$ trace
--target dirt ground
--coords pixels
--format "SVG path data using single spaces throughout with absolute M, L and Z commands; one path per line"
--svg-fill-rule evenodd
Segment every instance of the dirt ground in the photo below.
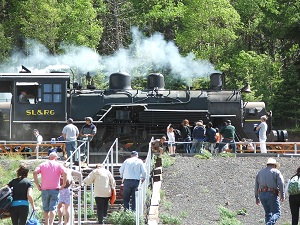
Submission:
M 255 203 L 254 191 L 255 177 L 258 171 L 266 166 L 267 159 L 270 155 L 265 156 L 225 158 L 223 157 L 214 157 L 210 159 L 198 159 L 194 157 L 175 156 L 176 160 L 175 164 L 170 167 L 163 169 L 162 182 L 162 189 L 165 193 L 167 202 L 171 202 L 171 206 L 162 202 L 159 208 L 159 214 L 168 214 L 182 219 L 182 225 L 217 225 L 220 219 L 219 206 L 223 206 L 234 212 L 245 209 L 247 213 L 246 215 L 238 215 L 237 219 L 245 225 L 255 225 L 264 224 L 264 212 L 263 208 Z M 281 164 L 280 169 L 286 181 L 293 175 L 300 164 L 300 158 L 296 157 L 276 157 L 276 160 Z M 287 198 L 281 205 L 281 217 L 276 224 L 281 225 L 286 225 L 291 224 L 291 218 L 288 200 Z

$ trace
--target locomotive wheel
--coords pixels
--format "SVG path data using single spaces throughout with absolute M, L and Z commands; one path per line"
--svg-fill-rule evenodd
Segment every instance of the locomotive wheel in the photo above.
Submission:
M 107 142 L 109 143 L 105 143 L 104 146 L 103 144 L 101 148 L 99 148 L 99 152 L 108 152 L 111 147 L 113 143 L 114 142 Z M 118 151 L 121 152 L 127 152 L 128 150 L 125 145 L 124 145 L 120 143 L 118 143 Z M 115 151 L 115 146 L 114 149 Z

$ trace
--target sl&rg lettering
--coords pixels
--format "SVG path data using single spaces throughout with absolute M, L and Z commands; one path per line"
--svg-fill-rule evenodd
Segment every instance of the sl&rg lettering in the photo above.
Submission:
M 46 115 L 51 115 L 49 116 L 55 115 L 55 111 L 50 109 L 45 109 L 43 110 L 26 110 L 26 114 L 27 116 L 31 116 Z

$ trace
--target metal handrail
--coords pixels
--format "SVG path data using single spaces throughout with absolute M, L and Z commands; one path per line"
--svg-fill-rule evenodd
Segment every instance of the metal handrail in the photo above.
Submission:
M 143 216 L 144 214 L 145 207 L 144 207 L 146 203 L 147 192 L 148 186 L 149 188 L 151 170 L 152 166 L 151 147 L 151 143 L 152 143 L 154 139 L 153 136 L 150 142 L 149 141 L 148 152 L 145 161 L 146 173 L 146 177 L 144 181 L 145 182 L 142 182 L 140 181 L 139 185 L 136 191 L 135 192 L 136 206 L 136 210 L 135 214 L 136 218 L 136 225 L 139 225 L 140 223 L 140 216 Z
M 300 142 L 266 142 L 266 146 L 271 145 L 282 146 L 293 145 L 293 149 L 293 153 L 284 153 L 287 152 L 291 152 L 292 150 L 290 149 L 278 149 L 280 150 L 274 149 L 267 149 L 267 153 L 269 151 L 275 151 L 282 152 L 283 154 L 292 155 L 299 155 L 300 153 Z M 251 144 L 253 145 L 253 153 L 258 153 L 257 150 L 257 146 L 261 145 L 260 144 L 260 142 L 247 141 L 243 142 L 237 142 L 237 141 L 235 142 L 236 146 L 240 145 L 239 146 Z M 179 141 L 181 142 L 175 142 L 175 144 L 184 144 L 188 143 L 192 145 L 193 141 L 187 142 L 183 142 Z M 242 149 L 237 147 L 236 150 L 236 151 L 240 151 L 241 153 L 245 152 L 250 151 L 252 150 L 242 150 Z M 228 144 L 230 145 L 232 143 L 224 142 L 217 142 L 220 143 Z M 203 141 L 204 144 L 210 142 Z M 167 140 L 165 143 L 169 143 Z M 173 142 L 171 142 L 171 146 Z

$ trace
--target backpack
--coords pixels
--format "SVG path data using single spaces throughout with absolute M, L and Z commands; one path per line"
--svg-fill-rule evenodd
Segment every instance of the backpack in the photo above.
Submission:
M 297 175 L 291 178 L 289 183 L 288 186 L 288 191 L 289 195 L 295 195 L 300 194 L 300 181 L 298 176 Z
M 0 189 L 0 219 L 8 217 L 10 217 L 10 215 L 8 211 L 10 207 L 13 200 L 12 193 L 12 189 L 10 187 L 6 186 Z
M 181 139 L 182 135 L 181 136 L 181 131 L 177 129 L 174 129 L 175 140 L 177 141 Z

